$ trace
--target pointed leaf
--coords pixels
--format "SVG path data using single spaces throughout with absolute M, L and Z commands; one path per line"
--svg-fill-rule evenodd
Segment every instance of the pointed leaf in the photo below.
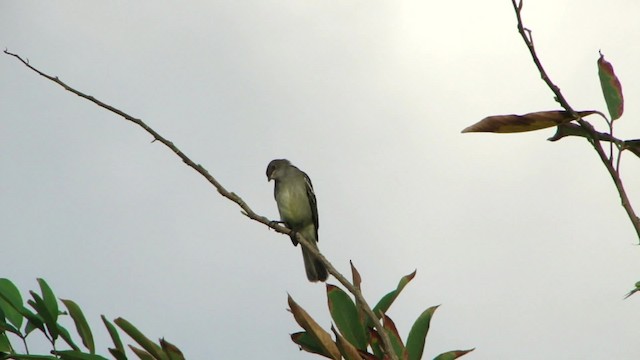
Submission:
M 398 296 L 403 289 L 416 275 L 416 270 L 410 274 L 402 277 L 396 289 L 390 292 L 383 297 L 376 305 L 373 310 L 374 314 L 379 317 L 381 313 L 386 313 L 386 312 L 394 301 Z M 371 324 L 368 325 L 371 326 Z
M 18 354 L 11 354 L 11 357 L 8 359 L 14 360 L 12 359 L 19 360 L 58 360 L 58 358 L 54 356 L 42 355 L 19 354 Z
M 29 334 L 32 330 L 38 329 L 42 331 L 43 333 L 46 332 L 43 319 L 39 315 L 35 314 L 26 308 L 23 307 L 20 311 L 22 316 L 28 320 L 28 321 L 25 327 L 25 334 Z
M 68 330 L 59 324 L 55 324 L 57 325 L 57 329 L 60 336 L 73 350 L 80 351 L 79 347 L 74 343 L 70 335 L 69 334 Z
M 60 355 L 62 360 L 109 360 L 102 356 L 94 354 L 89 354 L 74 350 L 65 350 L 63 351 L 53 351 L 54 354 Z
M 0 332 L 0 353 L 11 353 L 13 350 L 10 342 L 8 338 L 6 333 L 2 332 L 1 334 Z
M 630 151 L 637 156 L 640 157 L 640 139 L 634 139 L 632 140 L 628 140 L 624 141 L 624 145 L 623 148 L 624 150 L 628 150 Z
M 367 346 L 367 339 L 364 326 L 360 321 L 360 317 L 356 307 L 350 296 L 346 294 L 343 290 L 333 285 L 327 284 L 327 296 L 329 309 L 333 320 L 343 336 L 352 344 L 361 350 L 366 350 Z
M 620 118 L 624 110 L 624 101 L 622 91 L 621 84 L 618 78 L 615 74 L 612 64 L 605 60 L 601 52 L 597 63 L 599 76 L 604 98 L 612 121 Z
M 331 329 L 336 339 L 336 343 L 342 355 L 345 360 L 361 360 L 362 358 L 357 348 L 340 334 L 332 325 Z
M 356 288 L 360 290 L 361 289 L 360 284 L 361 286 L 361 277 L 358 271 L 354 265 L 352 261 L 350 261 L 350 263 L 352 274 L 353 284 Z
M 2 322 L 4 321 L 0 322 L 0 332 L 9 332 L 14 334 L 18 336 L 21 336 L 21 332 L 12 325 L 10 323 Z
M 109 353 L 117 360 L 128 360 L 125 353 L 122 351 L 118 349 L 112 348 L 108 348 Z
M 143 348 L 147 352 L 152 355 L 154 359 L 161 360 L 168 360 L 166 355 L 162 351 L 159 345 L 156 344 L 149 339 L 141 332 L 129 322 L 123 318 L 118 318 L 113 321 L 118 326 Z
M 363 330 L 365 334 L 365 339 L 366 337 L 365 343 L 368 343 L 369 339 L 368 333 L 365 328 L 365 324 L 368 324 L 367 317 L 363 307 L 359 300 L 356 297 L 355 303 L 358 313 L 360 323 L 363 324 Z M 361 291 L 361 277 L 358 271 L 354 265 L 352 261 L 350 261 L 350 264 L 352 272 L 352 276 L 353 284 L 357 289 Z
M 474 348 L 467 350 L 461 350 L 451 351 L 444 353 L 441 354 L 434 358 L 434 360 L 451 360 L 456 359 L 476 349 Z
M 423 312 L 414 323 L 408 336 L 406 346 L 409 356 L 409 360 L 418 360 L 422 358 L 426 337 L 430 326 L 430 322 L 433 315 L 438 306 L 433 306 Z
M 288 303 L 291 311 L 297 323 L 312 336 L 323 349 L 334 359 L 339 360 L 340 358 L 340 353 L 336 345 L 332 340 L 330 334 L 323 330 L 312 317 L 289 296 L 288 297 Z
M 633 295 L 635 293 L 639 291 L 640 291 L 640 281 L 639 281 L 635 283 L 635 288 L 625 295 L 624 299 L 626 299 Z
M 51 314 L 53 322 L 57 322 L 59 311 L 57 300 L 53 292 L 49 286 L 44 279 L 38 278 L 37 280 L 41 289 L 42 298 L 47 309 L 49 314 Z
M 504 115 L 489 116 L 474 124 L 462 130 L 462 133 L 475 132 L 509 133 L 533 131 L 555 126 L 575 120 L 577 119 L 573 117 L 566 111 L 556 110 L 554 111 L 543 111 L 519 115 L 514 114 Z M 597 113 L 597 111 L 579 111 L 578 114 L 582 117 Z
M 315 338 L 307 332 L 298 332 L 290 335 L 293 342 L 299 345 L 300 349 L 310 353 L 314 353 L 323 356 L 327 358 L 331 358 L 331 356 L 318 342 Z
M 23 308 L 23 301 L 19 291 L 15 285 L 9 280 L 5 278 L 0 278 L 0 307 L 4 313 L 7 320 L 17 328 L 19 329 L 22 327 L 23 317 L 18 310 Z
M 161 347 L 166 355 L 168 356 L 169 360 L 185 360 L 185 359 L 182 352 L 174 345 L 162 338 L 161 340 L 160 338 L 160 343 Z
M 34 300 L 28 300 L 27 302 L 37 313 L 44 322 L 48 330 L 49 334 L 55 342 L 58 336 L 57 321 L 54 320 L 54 315 L 50 314 L 48 309 L 42 298 L 38 294 L 33 291 L 29 291 L 33 299 Z
M 401 339 L 397 329 L 393 321 L 386 315 L 384 315 L 383 320 L 383 326 L 390 340 L 393 347 L 394 352 L 399 356 L 403 355 L 405 352 L 405 347 Z
M 144 360 L 154 360 L 157 359 L 152 356 L 152 355 L 145 351 L 132 345 L 129 345 L 130 349 L 134 352 L 139 359 Z
M 115 327 L 112 323 L 108 321 L 104 315 L 101 315 L 102 320 L 104 324 L 107 329 L 110 336 L 115 346 L 117 351 L 123 354 L 125 354 L 125 350 L 123 344 Z
M 61 300 L 69 312 L 70 315 L 73 320 L 79 335 L 82 340 L 84 346 L 88 349 L 91 354 L 95 354 L 95 346 L 93 336 L 91 330 L 85 317 L 82 311 L 78 305 L 71 300 L 65 299 L 61 299 Z

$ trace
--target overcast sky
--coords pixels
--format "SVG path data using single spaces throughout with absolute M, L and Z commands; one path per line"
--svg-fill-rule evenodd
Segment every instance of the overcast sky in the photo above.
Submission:
M 516 30 L 515 17 L 509 0 L 413 1 L 243 0 L 237 1 L 161 2 L 0 1 L 0 45 L 29 59 L 31 64 L 81 90 L 140 118 L 170 140 L 262 215 L 278 219 L 272 184 L 266 181 L 265 168 L 273 158 L 288 158 L 313 179 L 319 206 L 321 251 L 346 275 L 352 259 L 362 274 L 365 296 L 373 303 L 396 286 L 400 277 L 417 269 L 417 276 L 389 312 L 405 339 L 413 321 L 426 308 L 440 303 L 428 337 L 425 360 L 447 350 L 477 348 L 468 359 L 639 359 L 640 298 L 621 299 L 640 277 L 640 247 L 608 174 L 586 141 L 575 137 L 547 143 L 554 129 L 514 135 L 460 134 L 462 129 L 488 115 L 556 109 L 552 94 L 541 81 Z M 78 301 L 93 326 L 102 355 L 110 344 L 98 316 L 125 317 L 152 338 L 165 337 L 180 347 L 189 359 L 311 359 L 289 340 L 289 334 L 300 330 L 286 309 L 287 292 L 329 329 L 324 286 L 307 282 L 300 253 L 288 239 L 241 215 L 238 207 L 222 197 L 203 178 L 139 128 L 43 79 L 4 53 L 0 59 L 0 194 L 0 240 L 3 265 L 0 276 L 13 280 L 24 292 L 37 287 L 36 277 L 44 277 L 60 297 Z M 622 138 L 639 138 L 639 2 L 528 0 L 523 15 L 549 73 L 575 108 L 606 110 L 597 78 L 596 62 L 600 48 L 621 79 L 627 104 L 615 131 Z M 632 201 L 640 211 L 640 159 L 625 153 L 621 170 Z M 590 119 L 603 130 L 601 119 Z

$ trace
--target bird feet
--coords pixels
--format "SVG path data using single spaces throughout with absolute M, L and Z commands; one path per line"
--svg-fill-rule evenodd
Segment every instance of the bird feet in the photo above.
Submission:
M 272 227 L 273 227 L 277 224 L 281 225 L 285 225 L 286 226 L 285 222 L 283 221 L 282 221 L 273 220 L 269 222 L 269 226 Z

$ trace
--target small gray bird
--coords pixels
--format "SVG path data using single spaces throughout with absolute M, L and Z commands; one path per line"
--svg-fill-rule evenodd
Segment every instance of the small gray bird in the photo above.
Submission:
M 288 228 L 295 232 L 299 232 L 303 237 L 311 242 L 317 249 L 318 235 L 318 215 L 316 199 L 311 182 L 307 174 L 300 170 L 285 159 L 277 159 L 270 162 L 266 171 L 268 181 L 275 180 L 274 196 L 277 204 L 281 219 Z M 328 276 L 327 270 L 323 263 L 302 247 L 303 258 L 307 277 L 309 281 L 313 282 L 326 280 Z M 296 247 L 298 243 L 294 233 L 290 238 Z

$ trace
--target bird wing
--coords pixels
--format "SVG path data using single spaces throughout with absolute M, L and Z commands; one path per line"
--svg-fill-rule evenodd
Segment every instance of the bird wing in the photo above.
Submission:
M 307 174 L 303 172 L 306 185 L 307 196 L 312 213 L 314 225 L 316 233 L 316 240 L 317 238 L 317 232 L 319 227 L 319 223 L 316 197 L 314 192 L 312 183 L 310 179 Z

